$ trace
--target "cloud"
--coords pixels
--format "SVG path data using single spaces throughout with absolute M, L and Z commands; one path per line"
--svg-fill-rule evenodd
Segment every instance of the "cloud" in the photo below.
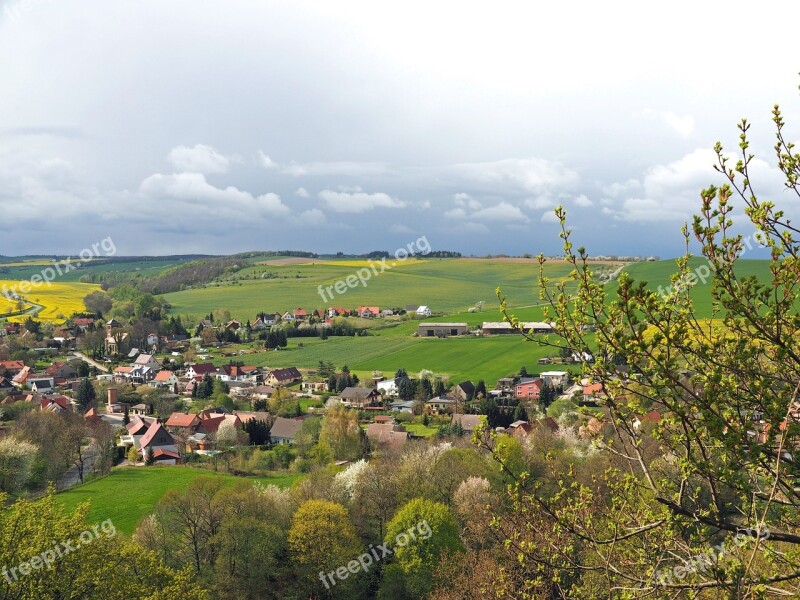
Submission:
M 239 220 L 256 215 L 267 217 L 286 216 L 291 212 L 278 195 L 273 193 L 268 193 L 258 196 L 231 186 L 224 188 L 218 188 L 208 183 L 203 173 L 180 173 L 167 175 L 155 174 L 147 178 L 140 184 L 139 193 L 142 198 L 156 201 L 158 207 L 163 208 L 162 200 L 171 199 L 183 205 L 183 209 L 202 216 L 209 215 L 214 219 L 219 219 L 220 214 L 235 214 Z M 177 210 L 178 206 L 171 209 Z
M 679 116 L 671 111 L 658 111 L 648 108 L 639 113 L 645 117 L 658 120 L 664 124 L 675 133 L 684 138 L 689 137 L 694 130 L 695 121 L 691 115 L 683 116 Z
M 541 196 L 539 197 L 526 199 L 523 203 L 525 207 L 530 209 L 537 210 L 544 208 L 550 208 L 556 205 L 555 201 L 549 196 Z
M 478 201 L 473 198 L 468 194 L 463 192 L 461 193 L 454 194 L 453 198 L 456 205 L 460 207 L 466 207 L 472 210 L 477 210 L 481 208 L 482 204 Z
M 582 207 L 590 207 L 594 205 L 593 201 L 585 195 L 582 194 L 574 198 L 574 202 L 577 206 Z
M 443 215 L 445 218 L 458 219 L 465 219 L 467 215 L 465 209 L 461 208 L 455 208 L 444 212 Z
M 405 225 L 401 224 L 394 224 L 389 227 L 389 232 L 396 234 L 409 235 L 415 233 L 415 231 L 409 227 Z
M 319 226 L 327 224 L 327 218 L 322 210 L 315 208 L 302 212 L 299 216 L 298 220 L 300 224 L 307 226 Z
M 540 221 L 544 223 L 558 223 L 560 222 L 554 211 L 547 211 L 541 215 Z
M 491 162 L 457 164 L 451 168 L 461 176 L 466 179 L 493 186 L 505 186 L 509 188 L 530 193 L 540 194 L 573 186 L 578 180 L 578 174 L 556 162 L 535 158 L 508 159 Z
M 182 145 L 172 149 L 168 155 L 167 159 L 178 171 L 201 173 L 205 174 L 220 173 L 227 173 L 230 163 L 229 159 L 216 152 L 212 147 L 201 144 L 197 144 L 191 148 Z
M 293 162 L 281 168 L 283 173 L 293 176 L 324 176 L 328 175 L 351 176 L 361 176 L 387 174 L 389 168 L 385 163 L 371 162 L 366 163 L 346 161 L 337 161 L 335 162 L 321 162 L 299 163 Z
M 304 187 L 300 187 L 295 191 L 295 195 L 302 198 L 309 198 L 310 196 L 309 192 Z
M 260 150 L 259 151 L 259 164 L 264 168 L 270 170 L 274 170 L 279 168 L 279 165 L 272 160 L 267 154 Z
M 506 202 L 502 202 L 497 205 L 481 209 L 469 215 L 471 220 L 498 222 L 522 222 L 526 223 L 531 220 L 517 207 Z
M 403 208 L 405 203 L 382 192 L 370 194 L 362 191 L 357 191 L 352 193 L 327 189 L 320 192 L 318 196 L 327 208 L 333 211 L 343 213 L 361 213 L 370 211 L 376 208 Z

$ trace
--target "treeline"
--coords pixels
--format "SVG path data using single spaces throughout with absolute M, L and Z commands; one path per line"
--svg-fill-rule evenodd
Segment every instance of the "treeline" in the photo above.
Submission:
M 317 254 L 312 252 L 292 250 L 276 250 L 272 251 L 255 251 L 233 254 L 235 255 L 230 255 L 230 258 L 254 258 L 262 256 L 284 256 L 306 258 L 318 258 Z
M 239 265 L 239 261 L 232 258 L 215 258 L 189 262 L 165 271 L 153 278 L 143 278 L 135 283 L 136 287 L 142 291 L 154 294 L 163 294 L 178 291 L 186 287 L 210 282 L 227 272 L 235 270 Z

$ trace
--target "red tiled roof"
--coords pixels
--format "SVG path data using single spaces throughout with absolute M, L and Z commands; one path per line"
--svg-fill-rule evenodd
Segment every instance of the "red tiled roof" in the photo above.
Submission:
M 154 379 L 154 381 L 159 382 L 168 382 L 170 378 L 174 375 L 172 371 L 167 370 L 163 370 L 158 373 Z
M 175 412 L 170 415 L 170 416 L 166 422 L 166 427 L 191 427 L 194 425 L 199 424 L 199 418 L 194 414 L 186 414 Z

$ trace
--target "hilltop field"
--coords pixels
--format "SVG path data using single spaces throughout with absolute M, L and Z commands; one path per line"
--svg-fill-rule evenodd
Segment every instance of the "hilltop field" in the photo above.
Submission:
M 465 322 L 474 327 L 485 321 L 502 321 L 495 290 L 499 287 L 507 297 L 510 311 L 521 319 L 535 321 L 544 319 L 538 288 L 539 267 L 535 259 L 474 258 L 386 260 L 386 269 L 377 275 L 371 267 L 381 270 L 380 261 L 255 256 L 239 260 L 236 266 L 214 281 L 162 296 L 171 306 L 170 312 L 191 325 L 215 309 L 225 309 L 243 323 L 254 318 L 258 312 L 283 312 L 299 306 L 308 310 L 337 306 L 352 308 L 362 305 L 404 309 L 409 304 L 430 306 L 434 314 L 427 322 Z M 524 341 L 520 336 L 466 337 L 439 339 L 414 337 L 419 321 L 404 316 L 381 319 L 353 319 L 356 326 L 368 328 L 368 337 L 290 338 L 286 349 L 266 352 L 256 342 L 233 347 L 243 355 L 236 359 L 261 366 L 315 369 L 320 360 L 333 361 L 337 367 L 346 364 L 360 376 L 369 376 L 374 369 L 390 373 L 401 367 L 414 374 L 425 368 L 452 380 L 465 379 L 493 381 L 518 370 L 523 365 L 532 370 L 540 358 L 557 354 L 545 335 L 537 339 L 541 343 Z M 80 281 L 105 277 L 151 278 L 176 267 L 182 260 L 166 259 L 92 265 L 69 273 L 69 277 L 38 288 L 24 298 L 43 307 L 36 318 L 57 323 L 82 307 L 82 298 L 99 286 Z M 652 289 L 666 289 L 675 270 L 674 260 L 630 264 L 622 267 L 636 279 L 646 281 Z M 43 261 L 16 261 L 0 264 L 8 287 L 40 270 Z M 321 297 L 318 291 L 360 272 L 367 280 L 339 295 Z M 700 317 L 711 317 L 710 283 L 699 283 L 692 291 Z M 770 278 L 767 261 L 741 260 L 740 274 Z M 553 259 L 546 264 L 545 273 L 553 285 L 569 275 L 569 265 Z M 622 268 L 619 263 L 593 263 L 593 269 L 608 276 Z M 213 362 L 221 365 L 231 359 L 211 352 Z M 690 267 L 702 273 L 703 259 L 694 259 Z M 16 310 L 15 303 L 5 301 L 0 311 Z M 9 320 L 24 321 L 24 314 Z

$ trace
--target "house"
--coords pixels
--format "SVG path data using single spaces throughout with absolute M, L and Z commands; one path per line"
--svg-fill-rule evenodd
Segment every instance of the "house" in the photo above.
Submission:
M 82 332 L 86 332 L 94 323 L 94 319 L 92 318 L 81 317 L 77 317 L 73 319 L 73 325 L 77 328 Z
M 102 420 L 95 407 L 91 407 L 84 415 L 84 419 L 88 426 L 96 426 L 100 424 Z
M 14 386 L 22 389 L 26 387 L 28 379 L 34 374 L 29 366 L 25 366 L 12 378 L 12 382 Z
M 429 317 L 433 314 L 429 306 L 423 305 L 416 308 L 414 312 L 417 317 Z
M 280 317 L 280 315 L 272 313 L 259 313 L 253 321 L 250 327 L 254 330 L 262 330 L 267 329 L 273 326 Z
M 152 381 L 156 375 L 156 371 L 152 368 L 148 366 L 138 365 L 133 365 L 131 369 L 129 376 L 130 383 L 139 384 L 146 383 Z
M 216 374 L 217 379 L 230 382 L 243 381 L 254 381 L 256 375 L 258 370 L 256 366 L 240 366 L 228 364 L 219 368 Z
M 221 413 L 208 413 L 204 411 L 207 414 L 200 413 L 200 423 L 197 430 L 200 433 L 204 433 L 208 435 L 216 433 L 223 422 L 229 421 L 238 429 L 242 429 L 242 423 L 238 416 Z
M 122 326 L 122 323 L 113 318 L 109 320 L 108 320 L 105 325 L 107 331 L 111 331 L 113 329 L 118 328 Z
M 295 321 L 296 320 L 292 311 L 285 311 L 281 316 L 281 320 L 288 323 L 294 323 Z
M 403 426 L 390 423 L 372 423 L 367 426 L 365 433 L 373 448 L 379 449 L 400 448 L 408 441 L 409 434 Z
M 234 320 L 236 319 L 232 320 L 226 324 L 225 329 L 227 329 L 235 332 L 239 330 L 242 326 L 241 322 L 237 321 L 239 320 Z
M 365 408 L 370 407 L 381 406 L 381 396 L 377 390 L 373 388 L 347 387 L 341 392 L 340 396 L 342 403 L 349 407 Z
M 295 308 L 292 313 L 295 321 L 308 321 L 308 314 L 306 310 L 301 308 Z
M 156 359 L 152 355 L 148 354 L 142 354 L 137 357 L 132 366 L 137 367 L 147 367 L 155 372 L 160 370 L 161 366 Z
M 6 335 L 18 335 L 20 331 L 20 325 L 17 323 L 7 323 L 4 327 L 4 331 Z
M 445 337 L 463 335 L 467 334 L 469 330 L 467 323 L 421 323 L 418 327 L 417 335 L 420 337 Z
M 40 410 L 59 413 L 72 411 L 69 399 L 63 395 L 43 394 L 39 399 Z
M 33 392 L 40 393 L 45 393 L 53 391 L 55 387 L 55 382 L 52 377 L 35 376 L 28 378 L 27 385 Z
M 185 376 L 189 379 L 193 379 L 198 376 L 202 378 L 207 374 L 211 376 L 215 375 L 217 371 L 217 367 L 210 363 L 200 363 L 191 365 L 186 369 Z
M 477 415 L 456 413 L 452 415 L 451 421 L 451 425 L 459 424 L 464 432 L 471 434 L 480 424 L 485 424 L 486 420 L 485 415 Z
M 0 390 L 13 388 L 13 385 L 10 380 L 5 377 L 0 376 Z
M 269 412 L 259 411 L 235 411 L 235 414 L 239 419 L 242 425 L 243 426 L 251 420 L 261 421 L 271 425 L 273 418 Z
M 148 430 L 153 423 L 157 423 L 157 419 L 138 415 L 131 418 L 131 420 L 125 427 L 127 434 L 123 434 L 120 438 L 120 443 L 124 446 L 128 447 L 132 446 L 138 449 L 140 440 Z
M 459 383 L 455 386 L 454 386 L 450 392 L 451 395 L 458 398 L 463 401 L 471 401 L 475 396 L 475 386 L 468 380 Z
M 293 444 L 296 433 L 302 425 L 302 420 L 284 418 L 282 417 L 276 417 L 272 425 L 270 433 L 272 442 L 276 444 Z
M 174 389 L 178 383 L 178 379 L 174 372 L 169 370 L 160 370 L 155 376 L 153 380 L 149 383 L 150 387 L 158 388 L 163 387 Z
M 508 428 L 506 429 L 506 433 L 514 437 L 521 438 L 526 437 L 531 433 L 532 427 L 530 423 L 522 420 L 518 420 L 510 424 Z
M 145 403 L 140 403 L 130 407 L 129 413 L 135 415 L 147 415 L 149 411 L 148 407 Z
M 5 361 L 0 361 L 0 373 L 6 372 L 12 377 L 17 374 L 25 368 L 25 364 L 23 361 L 15 360 L 9 360 Z
M 259 385 L 261 386 L 256 386 L 249 390 L 249 395 L 255 399 L 269 399 L 275 391 L 274 387 L 267 385 Z
M 357 309 L 357 313 L 359 317 L 364 318 L 377 318 L 380 314 L 380 308 L 376 306 L 359 306 Z
M 390 410 L 394 412 L 413 413 L 414 401 L 409 400 L 405 401 L 400 400 L 398 401 L 390 402 L 389 405 Z
M 196 432 L 202 420 L 195 414 L 187 414 L 175 412 L 170 415 L 165 424 L 168 430 L 173 431 L 180 431 L 192 434 Z
M 113 373 L 114 381 L 121 383 L 127 381 L 130 377 L 134 367 L 128 366 L 120 366 L 115 368 Z
M 296 367 L 290 367 L 288 368 L 272 370 L 265 379 L 265 383 L 275 386 L 282 386 L 289 385 L 303 381 L 302 380 L 302 375 Z
M 345 317 L 350 315 L 350 310 L 340 307 L 329 307 L 327 311 L 327 316 L 330 318 L 341 317 Z
M 545 417 L 533 422 L 532 426 L 540 428 L 544 430 L 549 430 L 550 433 L 556 433 L 559 429 L 558 423 L 551 417 Z
M 595 383 L 583 387 L 581 404 L 586 405 L 596 405 L 598 400 L 603 394 L 603 385 L 600 383 Z
M 545 383 L 555 387 L 560 387 L 568 383 L 571 377 L 570 373 L 565 371 L 548 371 L 540 373 L 540 377 L 544 380 Z
M 76 369 L 69 363 L 58 361 L 52 364 L 45 370 L 45 374 L 55 379 L 65 379 L 77 377 L 78 374 Z
M 303 382 L 301 385 L 301 390 L 307 392 L 311 393 L 316 392 L 323 392 L 327 391 L 327 382 Z
M 517 399 L 538 399 L 539 396 L 544 385 L 544 379 L 537 377 L 527 377 L 519 380 L 514 386 L 514 394 Z
M 425 411 L 431 414 L 440 414 L 452 412 L 456 404 L 456 400 L 443 396 L 432 398 L 425 403 Z
M 406 313 L 414 313 L 419 307 L 419 305 L 409 304 L 411 305 L 406 305 L 405 309 Z

